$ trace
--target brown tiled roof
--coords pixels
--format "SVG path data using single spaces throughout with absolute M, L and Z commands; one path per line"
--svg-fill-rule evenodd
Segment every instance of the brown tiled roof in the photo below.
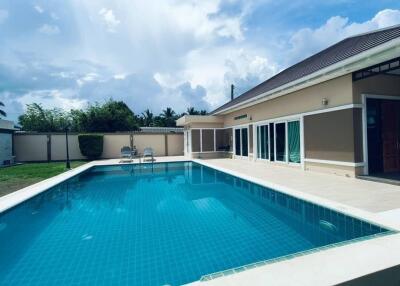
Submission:
M 363 34 L 347 38 L 308 58 L 286 69 L 258 85 L 211 112 L 212 114 L 230 107 L 269 91 L 306 76 L 351 57 L 387 42 L 396 38 L 400 37 L 400 25 Z

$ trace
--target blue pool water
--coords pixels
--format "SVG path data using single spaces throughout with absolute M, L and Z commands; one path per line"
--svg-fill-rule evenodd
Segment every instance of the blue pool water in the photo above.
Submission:
M 178 285 L 198 280 L 204 275 L 323 246 L 388 231 L 379 227 L 283 194 L 198 164 L 188 162 L 136 166 L 132 165 L 95 167 L 11 209 L 0 215 L 0 285 Z

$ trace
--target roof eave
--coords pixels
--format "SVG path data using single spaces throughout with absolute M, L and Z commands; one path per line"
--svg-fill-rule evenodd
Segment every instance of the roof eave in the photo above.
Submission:
M 222 115 L 269 100 L 273 99 L 304 88 L 326 81 L 342 76 L 367 67 L 392 58 L 397 56 L 400 52 L 400 38 L 396 38 L 381 45 L 370 49 L 354 56 L 332 65 L 311 74 L 259 95 L 221 110 L 211 113 L 214 115 Z

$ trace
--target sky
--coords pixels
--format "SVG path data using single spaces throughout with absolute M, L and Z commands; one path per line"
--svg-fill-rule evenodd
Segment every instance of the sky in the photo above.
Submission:
M 148 108 L 157 114 L 168 106 L 179 112 L 184 112 L 189 106 L 210 111 L 229 100 L 231 83 L 236 86 L 235 96 L 240 94 L 291 65 L 351 35 L 385 27 L 400 23 L 400 1 L 312 0 L 198 0 L 116 0 L 112 1 L 100 0 L 0 0 L 0 100 L 6 105 L 7 119 L 16 120 L 30 102 L 40 103 L 46 108 L 85 108 L 89 103 L 103 102 L 111 98 L 124 101 L 137 114 Z

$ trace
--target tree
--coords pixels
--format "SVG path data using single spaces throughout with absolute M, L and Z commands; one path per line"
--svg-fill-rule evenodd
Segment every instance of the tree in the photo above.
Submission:
M 176 114 L 174 110 L 173 112 L 173 109 L 169 107 L 168 106 L 165 110 L 164 109 L 160 115 L 163 125 L 161 126 L 168 127 L 175 127 L 176 125 Z
M 27 110 L 24 114 L 19 117 L 19 123 L 23 130 L 27 131 L 50 132 L 60 132 L 64 130 L 66 126 L 68 126 L 70 122 L 69 114 L 67 114 L 60 109 L 56 108 L 50 109 L 44 109 L 40 104 L 35 103 L 27 105 Z
M 127 131 L 138 130 L 138 120 L 135 115 L 124 102 L 110 100 L 101 105 L 97 103 L 93 105 L 89 105 L 85 110 L 72 110 L 69 112 L 65 112 L 59 109 L 45 109 L 39 104 L 34 103 L 27 105 L 27 111 L 19 117 L 19 122 L 23 130 L 27 131 L 50 132 L 59 132 L 64 131 L 66 126 L 71 126 L 71 131 L 82 132 L 104 132 Z
M 193 107 L 188 107 L 186 113 L 189 115 L 199 115 L 199 111 L 195 110 L 195 108 Z
M 142 114 L 142 118 L 143 126 L 153 126 L 154 124 L 154 116 L 152 112 L 148 109 L 146 109 Z
M 193 107 L 188 107 L 186 113 L 188 115 L 207 115 L 207 111 L 205 110 L 201 110 L 199 111 L 197 110 Z
M 104 132 L 129 131 L 138 130 L 138 119 L 130 108 L 122 101 L 115 101 L 111 99 L 102 105 L 98 103 L 88 106 L 86 110 L 71 110 L 72 124 L 74 130 L 81 132 Z
M 0 110 L 0 116 L 6 117 L 7 115 L 5 111 L 1 109 Z M 5 106 L 3 102 L 0 101 L 0 106 L 4 106 L 3 107 Z

